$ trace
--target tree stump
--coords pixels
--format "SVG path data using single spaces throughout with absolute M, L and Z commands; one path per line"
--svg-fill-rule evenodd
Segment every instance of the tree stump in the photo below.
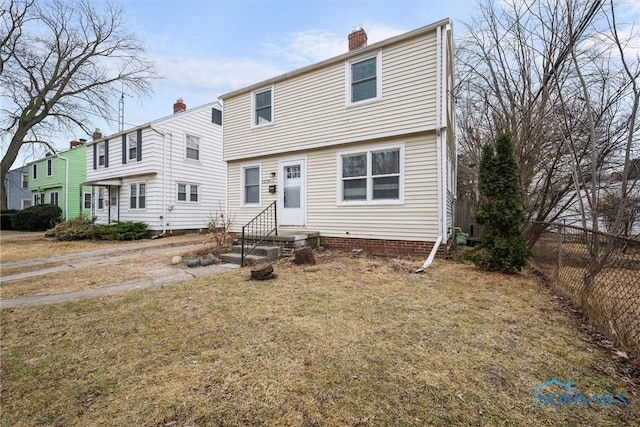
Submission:
M 312 248 L 308 247 L 304 247 L 294 251 L 294 260 L 295 264 L 299 265 L 306 264 L 315 264 L 315 259 L 312 250 Z
M 264 280 L 274 278 L 275 274 L 273 272 L 273 266 L 268 263 L 263 263 L 255 265 L 251 268 L 251 280 Z

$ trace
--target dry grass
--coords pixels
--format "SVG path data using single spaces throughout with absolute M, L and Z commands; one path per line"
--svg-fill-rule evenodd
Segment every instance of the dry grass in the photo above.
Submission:
M 617 376 L 614 364 L 604 352 L 585 341 L 571 319 L 550 304 L 548 295 L 530 277 L 481 273 L 470 266 L 439 261 L 422 276 L 407 272 L 417 263 L 371 258 L 338 259 L 330 254 L 320 254 L 314 267 L 289 267 L 285 262 L 276 265 L 277 280 L 249 282 L 247 269 L 178 285 L 67 304 L 2 311 L 2 425 L 285 425 L 289 426 L 390 425 L 636 425 L 640 420 L 637 392 Z M 624 392 L 631 405 L 624 408 L 534 408 L 530 389 L 550 379 L 569 380 L 583 393 Z

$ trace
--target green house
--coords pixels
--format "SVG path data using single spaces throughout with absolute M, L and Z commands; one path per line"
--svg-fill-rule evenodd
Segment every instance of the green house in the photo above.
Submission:
M 49 155 L 43 159 L 28 164 L 28 187 L 32 194 L 32 205 L 51 204 L 59 206 L 62 210 L 62 220 L 68 220 L 78 217 L 83 211 L 82 203 L 91 203 L 91 187 L 81 186 L 86 180 L 86 145 L 73 141 L 70 149 L 56 154 Z M 87 210 L 83 210 L 87 214 L 91 213 Z

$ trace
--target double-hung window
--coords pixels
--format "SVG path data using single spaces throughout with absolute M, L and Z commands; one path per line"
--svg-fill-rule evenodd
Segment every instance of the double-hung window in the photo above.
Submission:
M 55 206 L 59 206 L 59 193 L 57 192 L 53 192 L 51 193 L 50 194 L 50 204 Z
M 52 170 L 53 168 L 52 163 L 52 159 L 47 159 L 47 164 L 46 162 L 47 168 L 47 176 L 51 176 L 52 174 Z
M 347 95 L 347 105 L 356 104 L 379 99 L 381 98 L 382 87 L 381 64 L 382 58 L 380 52 L 375 56 L 363 59 L 348 61 L 346 69 Z
M 194 184 L 189 184 L 177 183 L 177 200 L 180 201 L 199 202 L 199 186 Z
M 87 210 L 91 209 L 92 205 L 92 194 L 88 192 L 84 192 L 86 193 L 83 193 L 83 209 Z
M 200 138 L 190 135 L 186 135 L 186 159 L 199 160 L 200 158 L 199 154 L 200 152 Z
M 340 194 L 339 202 L 344 203 L 356 202 L 365 203 L 396 203 L 402 201 L 402 150 L 399 146 L 394 148 L 339 154 Z
M 260 126 L 272 123 L 273 121 L 273 88 L 262 91 L 253 93 L 253 126 Z
M 98 166 L 105 166 L 106 154 L 106 148 L 104 143 L 99 143 L 97 147 L 98 159 Z
M 105 189 L 102 187 L 101 186 L 98 190 L 98 209 L 104 209 L 104 203 L 105 193 Z
M 137 160 L 138 154 L 137 152 L 138 144 L 137 138 L 135 134 L 132 134 L 127 136 L 127 149 L 128 155 L 127 157 L 129 161 L 133 160 Z
M 243 168 L 243 204 L 260 204 L 260 166 L 252 166 Z
M 26 173 L 21 175 L 21 187 L 24 189 L 28 188 L 28 176 Z
M 32 178 L 33 180 L 37 179 L 37 170 L 38 172 L 37 164 L 33 164 L 32 167 Z M 36 203 L 35 203 L 36 205 L 38 204 Z
M 145 209 L 146 205 L 146 183 L 131 183 L 130 186 L 130 209 Z

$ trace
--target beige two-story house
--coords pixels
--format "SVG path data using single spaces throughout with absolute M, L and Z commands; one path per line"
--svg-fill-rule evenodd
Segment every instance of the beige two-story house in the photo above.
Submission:
M 368 46 L 365 30 L 359 27 L 348 36 L 349 51 L 344 54 L 223 95 L 223 157 L 227 164 L 227 204 L 229 214 L 235 216 L 235 232 L 272 204 L 277 208 L 277 225 L 281 232 L 288 229 L 318 231 L 321 245 L 343 249 L 360 248 L 372 252 L 428 254 L 438 240 L 447 242 L 447 231 L 453 224 L 456 169 L 456 149 L 454 129 L 452 32 L 450 20 L 444 20 Z

